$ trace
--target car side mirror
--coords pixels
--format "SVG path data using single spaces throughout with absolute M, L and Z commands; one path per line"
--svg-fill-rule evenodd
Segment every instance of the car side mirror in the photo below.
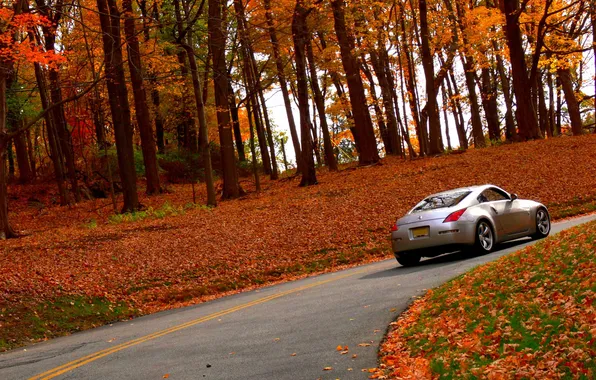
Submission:
M 518 195 L 514 193 L 512 194 L 511 195 L 511 201 L 513 201 L 517 199 L 518 199 Z

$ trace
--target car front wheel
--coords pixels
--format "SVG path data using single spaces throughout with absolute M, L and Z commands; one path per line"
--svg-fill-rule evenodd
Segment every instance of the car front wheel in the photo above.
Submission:
M 551 228 L 550 217 L 548 213 L 544 208 L 539 208 L 536 214 L 536 232 L 532 237 L 535 239 L 540 239 L 544 238 L 548 236 Z

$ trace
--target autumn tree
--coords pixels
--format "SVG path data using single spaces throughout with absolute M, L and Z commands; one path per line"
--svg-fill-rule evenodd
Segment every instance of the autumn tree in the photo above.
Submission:
M 199 149 L 203 158 L 203 167 L 204 171 L 207 196 L 207 205 L 212 206 L 216 206 L 217 202 L 215 192 L 211 156 L 211 151 L 209 145 L 209 137 L 204 98 L 204 93 L 199 76 L 198 66 L 196 60 L 194 47 L 192 37 L 189 33 L 191 32 L 193 25 L 193 20 L 197 20 L 203 11 L 202 7 L 198 9 L 193 17 L 187 14 L 185 18 L 191 21 L 184 22 L 179 0 L 174 0 L 176 27 L 177 34 L 175 40 L 182 50 L 178 54 L 179 59 L 188 59 L 192 81 L 194 98 L 197 117 L 199 124 Z
M 137 188 L 137 179 L 134 164 L 134 149 L 133 151 L 131 116 L 123 64 L 122 45 L 120 21 L 120 13 L 114 0 L 97 0 L 101 27 L 104 53 L 104 61 L 109 100 L 115 136 L 119 170 L 124 198 L 123 212 L 136 211 L 139 207 Z
M 263 0 L 267 24 L 267 28 L 272 47 L 273 57 L 276 67 L 276 72 L 283 98 L 289 128 L 297 163 L 297 169 L 300 173 L 302 166 L 302 157 L 299 139 L 294 119 L 290 97 L 282 57 L 280 50 L 279 41 L 275 27 L 271 7 L 271 0 Z
M 232 124 L 230 119 L 228 99 L 228 82 L 227 69 L 225 57 L 226 39 L 225 27 L 223 24 L 223 9 L 226 7 L 222 0 L 209 0 L 208 31 L 209 29 L 209 49 L 211 53 L 211 59 L 213 66 L 212 73 L 215 91 L 215 97 L 222 163 L 223 179 L 223 199 L 235 198 L 242 194 L 242 190 L 238 181 L 238 175 L 234 151 L 232 131 Z
M 541 137 L 534 107 L 531 100 L 530 84 L 528 74 L 524 49 L 522 43 L 522 34 L 520 29 L 519 20 L 520 16 L 523 11 L 527 1 L 519 4 L 518 0 L 501 0 L 501 8 L 505 16 L 505 32 L 510 55 L 510 59 L 513 82 L 513 89 L 516 100 L 516 115 L 520 138 L 523 140 L 533 139 Z
M 443 151 L 441 135 L 440 120 L 437 101 L 436 99 L 437 95 L 434 82 L 435 78 L 433 66 L 433 58 L 430 50 L 426 0 L 418 0 L 420 15 L 421 53 L 423 66 L 425 75 L 425 84 L 427 96 L 427 101 L 426 108 L 428 116 L 429 128 L 429 154 L 437 154 Z M 427 128 L 423 124 L 421 128 Z
M 360 74 L 359 64 L 353 53 L 355 47 L 354 38 L 347 28 L 345 17 L 345 5 L 343 0 L 332 0 L 331 5 L 333 10 L 334 24 L 336 34 L 340 50 L 342 63 L 346 76 L 350 97 L 350 103 L 355 124 L 352 128 L 352 132 L 359 152 L 359 161 L 360 165 L 367 165 L 377 163 L 379 159 L 378 149 L 371 118 L 368 108 L 364 88 Z
M 292 34 L 295 52 L 296 76 L 298 95 L 298 106 L 300 114 L 301 143 L 302 165 L 302 178 L 299 186 L 306 186 L 313 185 L 317 183 L 313 154 L 313 146 L 310 131 L 312 129 L 309 109 L 308 94 L 308 87 L 306 69 L 306 47 L 309 36 L 307 24 L 307 18 L 312 9 L 306 7 L 303 0 L 296 0 L 292 21 Z
M 132 0 L 123 0 L 122 4 L 124 13 L 124 27 L 126 38 L 128 64 L 133 90 L 133 94 L 135 106 L 135 114 L 140 134 L 146 180 L 147 180 L 147 194 L 156 194 L 161 192 L 156 153 L 156 147 L 144 83 L 140 47 L 137 36 L 136 27 L 135 16 L 132 5 Z

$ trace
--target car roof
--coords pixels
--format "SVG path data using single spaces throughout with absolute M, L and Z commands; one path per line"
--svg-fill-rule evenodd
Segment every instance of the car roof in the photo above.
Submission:
M 490 184 L 485 184 L 483 185 L 477 185 L 465 187 L 458 188 L 445 191 L 429 195 L 429 196 L 425 197 L 428 198 L 436 196 L 449 194 L 453 193 L 466 191 L 475 192 L 475 191 L 480 192 L 486 189 L 486 188 L 495 187 L 500 189 L 498 186 Z

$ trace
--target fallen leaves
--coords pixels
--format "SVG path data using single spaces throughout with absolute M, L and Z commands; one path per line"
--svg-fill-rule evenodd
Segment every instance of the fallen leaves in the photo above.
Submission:
M 437 191 L 473 184 L 494 183 L 520 195 L 566 208 L 578 200 L 592 199 L 595 195 L 596 135 L 570 138 L 559 138 L 470 151 L 463 154 L 408 161 L 391 157 L 383 160 L 383 165 L 334 173 L 318 172 L 319 185 L 307 188 L 298 188 L 299 178 L 273 182 L 263 178 L 263 191 L 237 200 L 222 202 L 213 211 L 191 208 L 183 215 L 118 224 L 109 224 L 110 207 L 108 201 L 99 200 L 86 202 L 66 208 L 50 205 L 56 191 L 46 185 L 11 186 L 11 219 L 19 230 L 28 230 L 28 236 L 3 242 L 0 256 L 0 309 L 24 304 L 30 313 L 39 305 L 66 296 L 103 297 L 116 305 L 121 301 L 144 314 L 199 302 L 263 284 L 282 281 L 388 257 L 391 253 L 387 239 L 388 227 L 424 196 Z M 175 207 L 182 207 L 193 198 L 190 186 L 174 185 L 171 193 L 152 197 L 141 196 L 141 203 L 158 210 L 166 201 Z M 19 313 L 3 317 L 0 340 L 4 339 L 9 330 L 21 327 L 20 340 L 29 340 Z M 29 206 L 27 201 L 32 195 L 45 205 L 43 214 Z M 200 202 L 205 202 L 204 188 L 199 188 L 197 196 Z M 89 220 L 96 220 L 97 227 L 88 228 Z M 252 185 L 249 181 L 242 184 L 249 192 Z
M 418 299 L 392 324 L 386 340 L 380 348 L 380 366 L 374 375 L 395 378 L 437 378 L 440 374 L 452 378 L 461 378 L 471 375 L 491 379 L 518 378 L 596 378 L 596 370 L 593 359 L 596 354 L 596 309 L 592 303 L 596 294 L 596 221 L 560 233 L 537 244 L 480 267 L 436 289 L 430 291 L 422 298 Z

